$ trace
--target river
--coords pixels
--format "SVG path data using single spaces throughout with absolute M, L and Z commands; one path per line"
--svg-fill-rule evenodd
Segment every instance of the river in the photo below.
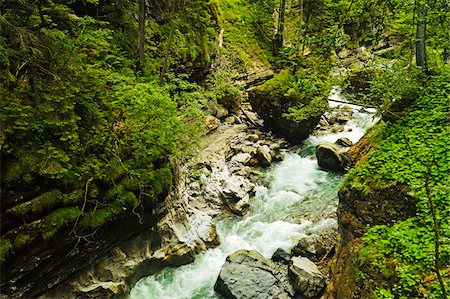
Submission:
M 334 142 L 341 137 L 347 137 L 353 142 L 358 141 L 374 120 L 373 110 L 369 112 L 355 112 L 352 119 L 346 124 L 344 132 L 319 136 L 310 136 L 301 147 L 297 147 L 286 151 L 284 161 L 276 163 L 266 170 L 263 184 L 257 187 L 249 213 L 243 217 L 229 215 L 221 217 L 215 220 L 220 240 L 220 245 L 199 255 L 193 263 L 176 268 L 167 268 L 158 274 L 141 279 L 133 288 L 130 295 L 134 299 L 151 299 L 222 298 L 212 290 L 218 274 L 227 256 L 239 249 L 255 249 L 269 259 L 278 247 L 289 251 L 303 234 L 308 235 L 325 229 L 338 228 L 335 214 L 338 202 L 337 191 L 345 176 L 324 171 L 319 168 L 315 156 L 315 145 L 322 140 Z M 330 106 L 338 106 L 336 102 L 330 101 Z

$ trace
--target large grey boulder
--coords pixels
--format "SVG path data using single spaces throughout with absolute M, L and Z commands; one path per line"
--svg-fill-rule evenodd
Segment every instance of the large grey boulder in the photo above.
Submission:
M 349 164 L 349 160 L 345 153 L 341 151 L 341 149 L 335 144 L 328 142 L 324 141 L 319 143 L 316 147 L 316 155 L 318 162 L 319 166 L 324 169 L 334 171 L 341 172 L 345 172 L 345 167 Z
M 214 290 L 226 298 L 236 298 L 240 299 L 251 298 L 274 298 L 285 299 L 290 298 L 295 295 L 286 272 L 284 268 L 265 258 L 261 254 L 256 251 L 245 250 L 241 249 L 228 256 L 220 271 L 219 276 L 214 286 Z
M 311 298 L 320 297 L 324 290 L 325 286 L 325 278 L 315 264 L 308 259 L 303 257 L 293 257 L 289 266 L 288 271 L 290 278 L 296 294 L 307 298 Z

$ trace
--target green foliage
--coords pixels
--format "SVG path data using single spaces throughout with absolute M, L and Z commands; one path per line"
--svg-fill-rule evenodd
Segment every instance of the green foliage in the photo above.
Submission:
M 200 137 L 201 105 L 205 98 L 199 85 L 188 81 L 189 76 L 171 73 L 166 76 L 168 83 L 162 84 L 156 79 L 160 70 L 155 68 L 165 60 L 188 70 L 207 67 L 214 48 L 216 18 L 220 18 L 220 8 L 215 1 L 198 0 L 180 5 L 179 1 L 171 1 L 162 5 L 157 1 L 148 1 L 152 14 L 148 16 L 146 41 L 148 68 L 137 75 L 135 71 L 135 41 L 137 3 L 132 1 L 88 1 L 97 5 L 86 5 L 80 1 L 72 1 L 69 6 L 55 2 L 8 2 L 2 9 L 0 20 L 0 61 L 2 65 L 0 85 L 0 145 L 2 149 L 2 189 L 12 191 L 35 186 L 38 182 L 44 189 L 50 186 L 56 190 L 10 209 L 12 213 L 19 216 L 35 215 L 43 216 L 44 228 L 31 228 L 47 240 L 52 239 L 80 216 L 80 222 L 75 229 L 89 233 L 105 224 L 130 214 L 133 208 L 141 204 L 152 209 L 156 200 L 171 188 L 172 174 L 167 162 L 172 158 L 186 155 Z M 236 91 L 227 85 L 221 98 Z M 167 41 L 173 31 L 173 42 Z
M 263 92 L 271 94 L 274 99 L 281 95 L 288 101 L 292 103 L 292 107 L 289 108 L 289 112 L 282 116 L 295 120 L 300 121 L 319 116 L 325 112 L 328 107 L 327 96 L 331 89 L 330 81 L 326 79 L 314 69 L 309 69 L 299 70 L 294 74 L 288 69 L 282 71 L 273 78 L 258 88 Z
M 429 185 L 433 202 L 435 206 L 440 230 L 441 242 L 439 258 L 442 266 L 446 264 L 450 258 L 449 242 L 450 238 L 448 199 L 450 192 L 448 177 L 450 161 L 450 138 L 448 133 L 450 129 L 448 121 L 450 102 L 450 85 L 447 81 L 450 71 L 447 67 L 439 76 L 432 77 L 424 89 L 419 91 L 419 96 L 407 111 L 406 115 L 399 121 L 393 124 L 383 126 L 386 139 L 380 143 L 377 149 L 370 154 L 368 161 L 350 173 L 344 184 L 360 190 L 377 186 L 381 188 L 395 182 L 410 189 L 417 202 L 417 215 L 404 221 L 399 221 L 391 225 L 374 226 L 364 235 L 358 258 L 360 270 L 373 277 L 380 275 L 385 278 L 376 280 L 374 287 L 377 298 L 390 298 L 391 294 L 397 298 L 410 298 L 418 295 L 421 279 L 434 270 L 434 238 L 433 223 L 425 187 L 425 179 L 429 174 Z M 419 161 L 422 161 L 431 167 L 431 174 L 427 168 Z M 393 280 L 399 287 L 393 287 Z
M 224 31 L 223 42 L 223 47 L 220 51 L 225 57 L 223 62 L 219 61 L 228 72 L 231 64 L 233 70 L 244 71 L 254 68 L 269 67 L 272 55 L 272 40 L 275 24 L 272 16 L 275 4 L 275 0 L 259 0 L 255 1 L 243 0 L 221 0 L 221 7 L 224 19 L 223 26 Z
M 300 70 L 295 75 L 295 81 L 289 87 L 285 94 L 286 97 L 291 98 L 299 99 L 298 105 L 291 108 L 286 116 L 293 119 L 300 121 L 315 117 L 324 113 L 328 107 L 328 94 L 330 93 L 331 89 L 330 81 L 326 79 L 317 72 L 309 70 Z
M 390 290 L 380 288 L 382 289 L 376 289 L 374 296 L 375 299 L 394 299 L 395 297 L 390 291 Z
M 115 200 L 115 201 L 103 208 L 91 211 L 81 217 L 80 221 L 78 226 L 81 231 L 93 231 L 112 221 L 117 219 L 123 212 L 136 207 L 139 205 L 139 201 L 137 197 L 132 192 L 128 192 L 120 196 Z
M 234 85 L 229 73 L 224 70 L 219 69 L 212 74 L 207 83 L 209 88 L 207 94 L 214 102 L 216 102 L 230 111 L 237 111 L 240 107 L 242 100 L 243 89 L 238 86 Z
M 393 63 L 381 59 L 379 60 L 374 60 L 374 64 L 377 64 L 377 67 L 358 69 L 349 73 L 343 85 L 347 85 L 347 89 L 346 97 L 350 98 L 353 102 L 380 106 L 382 109 L 394 112 L 402 111 L 407 107 L 412 104 L 419 95 L 422 89 L 421 78 L 421 70 L 408 68 L 408 62 L 404 60 L 400 60 Z

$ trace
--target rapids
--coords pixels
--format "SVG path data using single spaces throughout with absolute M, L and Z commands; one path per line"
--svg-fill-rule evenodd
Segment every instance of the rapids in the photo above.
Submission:
M 198 298 L 221 298 L 214 292 L 213 287 L 221 267 L 228 255 L 239 249 L 254 249 L 269 258 L 279 247 L 289 251 L 303 234 L 310 234 L 326 229 L 337 228 L 335 212 L 338 203 L 337 190 L 345 176 L 324 171 L 318 167 L 314 150 L 317 143 L 323 140 L 334 142 L 341 137 L 347 137 L 353 142 L 358 141 L 363 135 L 365 131 L 374 121 L 373 111 L 358 112 L 359 107 L 351 106 L 356 110 L 352 119 L 346 124 L 344 132 L 319 136 L 310 136 L 301 147 L 297 147 L 286 151 L 284 161 L 277 163 L 268 168 L 265 174 L 265 184 L 257 187 L 250 211 L 247 215 L 241 217 L 230 215 L 219 217 L 215 220 L 220 240 L 220 245 L 199 255 L 193 263 L 176 268 L 167 268 L 158 274 L 141 279 L 134 287 L 131 292 L 130 297 L 136 299 L 152 298 L 165 299 Z M 331 108 L 340 104 L 330 100 Z

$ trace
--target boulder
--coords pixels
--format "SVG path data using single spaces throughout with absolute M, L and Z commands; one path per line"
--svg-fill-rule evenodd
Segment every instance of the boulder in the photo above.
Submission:
M 301 98 L 294 95 L 286 96 L 286 92 L 294 81 L 294 75 L 283 72 L 271 80 L 249 92 L 249 101 L 253 108 L 264 121 L 264 126 L 284 137 L 289 141 L 293 143 L 299 143 L 309 136 L 319 122 L 322 112 L 323 114 L 328 106 L 326 99 L 313 101 L 310 99 Z M 290 112 L 290 108 L 301 107 L 306 111 L 310 111 L 298 120 L 292 117 L 287 117 L 286 114 Z
M 245 163 L 249 162 L 252 157 L 249 153 L 240 153 L 234 156 L 233 156 L 231 160 L 243 164 L 247 164 Z
M 234 116 L 230 116 L 225 118 L 225 122 L 226 124 L 230 124 L 230 125 L 235 123 L 236 121 L 236 117 Z
M 338 146 L 334 144 L 329 142 L 324 141 L 319 143 L 316 147 L 316 155 L 318 162 L 319 166 L 324 169 L 334 171 L 341 172 L 345 172 L 345 167 L 349 164 L 349 160 L 347 156 L 342 152 Z
M 308 259 L 303 257 L 293 257 L 289 266 L 288 271 L 289 276 L 296 294 L 307 298 L 311 298 L 320 297 L 324 290 L 325 286 L 325 278 L 315 264 Z
M 227 117 L 229 114 L 228 110 L 225 108 L 210 102 L 208 105 L 212 115 L 220 119 L 223 118 Z
M 250 205 L 250 194 L 252 194 L 255 185 L 247 180 L 240 179 L 242 180 L 231 180 L 223 182 L 224 186 L 220 193 L 223 201 L 230 210 L 233 213 L 241 216 L 246 213 Z M 236 176 L 232 176 L 231 178 L 236 178 Z
M 279 162 L 284 160 L 284 156 L 279 153 L 274 153 L 276 154 L 272 157 L 273 161 L 275 161 Z
M 288 265 L 291 259 L 291 255 L 283 249 L 282 248 L 278 248 L 272 256 L 271 259 L 272 261 L 280 263 L 286 265 Z
M 323 245 L 318 239 L 318 236 L 314 235 L 309 236 L 305 236 L 301 237 L 297 244 L 292 248 L 292 255 L 305 257 L 311 260 L 315 261 L 319 261 L 321 257 L 322 257 L 326 254 L 326 250 Z
M 288 299 L 294 295 L 294 291 L 290 283 L 286 271 L 280 266 L 265 258 L 259 252 L 241 249 L 228 256 L 220 272 L 214 287 L 214 290 L 226 298 L 271 298 Z
M 260 138 L 258 134 L 251 134 L 247 136 L 247 139 L 251 141 L 256 141 Z
M 257 149 L 257 156 L 259 163 L 263 166 L 270 166 L 270 165 L 272 162 L 272 157 L 270 154 L 270 149 L 266 146 L 259 146 Z
M 350 139 L 343 137 L 344 138 L 339 138 L 335 143 L 340 146 L 347 147 L 349 147 L 353 145 L 353 143 Z

